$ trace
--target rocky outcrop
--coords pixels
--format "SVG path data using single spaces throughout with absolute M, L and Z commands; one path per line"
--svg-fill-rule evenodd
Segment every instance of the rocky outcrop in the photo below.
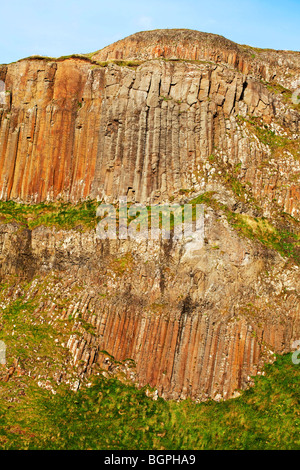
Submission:
M 3 281 L 11 275 L 29 280 L 55 272 L 55 297 L 38 307 L 52 312 L 58 309 L 63 318 L 79 318 L 67 344 L 81 378 L 90 374 L 95 364 L 103 365 L 103 350 L 120 362 L 130 358 L 136 362 L 136 381 L 141 386 L 149 383 L 162 397 L 178 399 L 189 397 L 198 400 L 228 398 L 251 383 L 251 376 L 259 373 L 265 361 L 272 360 L 272 352 L 288 352 L 293 341 L 299 339 L 299 266 L 252 239 L 253 230 L 244 238 L 229 222 L 229 216 L 247 216 L 262 240 L 265 230 L 274 246 L 278 249 L 278 229 L 284 234 L 284 254 L 295 254 L 300 213 L 299 106 L 290 98 L 299 81 L 299 53 L 257 50 L 235 44 L 221 37 L 190 31 L 173 30 L 137 34 L 89 56 L 55 59 L 31 58 L 0 67 L 0 79 L 5 82 L 5 103 L 0 105 L 0 199 L 31 203 L 62 200 L 74 202 L 91 198 L 115 203 L 124 195 L 130 202 L 151 203 L 176 201 L 183 202 L 203 193 L 214 194 L 214 199 L 206 208 L 204 243 L 181 240 L 97 240 L 95 231 L 79 232 L 5 224 L 0 225 L 0 275 Z M 61 313 L 57 303 L 68 294 L 68 306 Z M 75 294 L 68 289 L 72 285 L 80 286 Z M 84 329 L 83 324 L 89 324 L 93 331 Z
M 300 52 L 265 50 L 237 44 L 219 35 L 184 29 L 171 29 L 169 30 L 156 30 L 139 32 L 116 42 L 91 55 L 94 60 L 102 61 L 113 60 L 148 60 L 162 58 L 169 60 L 211 61 L 215 63 L 226 63 L 246 75 L 252 75 L 268 81 L 275 79 L 287 88 L 296 89 L 300 83 L 299 75 L 300 59 Z
M 99 241 L 94 232 L 59 231 L 43 227 L 20 232 L 18 224 L 1 225 L 1 277 L 7 280 L 12 275 L 34 280 L 33 296 L 39 284 L 45 283 L 42 278 L 54 272 L 54 279 L 49 298 L 44 295 L 35 311 L 36 322 L 41 310 L 64 320 L 74 318 L 76 322 L 67 344 L 80 379 L 90 376 L 96 365 L 104 369 L 103 361 L 110 361 L 110 354 L 117 361 L 133 360 L 136 365 L 135 380 L 139 386 L 149 385 L 167 399 L 183 399 L 189 397 L 195 400 L 230 398 L 252 383 L 252 377 L 261 372 L 264 362 L 273 360 L 273 353 L 286 353 L 300 334 L 299 267 L 287 264 L 279 255 L 237 235 L 227 223 L 208 210 L 206 216 L 204 245 L 196 244 L 193 249 L 185 240 Z M 20 288 L 14 279 L 15 291 Z
M 268 215 L 275 200 L 282 209 L 295 217 L 299 217 L 299 112 L 288 94 L 277 94 L 276 84 L 266 86 L 247 69 L 240 73 L 234 65 L 240 59 L 225 60 L 225 56 L 218 59 L 221 50 L 238 52 L 241 47 L 216 36 L 197 33 L 192 44 L 199 52 L 208 47 L 215 52 L 214 63 L 155 59 L 145 51 L 153 47 L 152 36 L 157 40 L 157 36 L 151 33 L 134 36 L 108 48 L 112 51 L 124 50 L 123 57 L 143 58 L 144 62 L 135 67 L 113 64 L 100 65 L 85 58 L 58 60 L 29 59 L 1 67 L 1 75 L 6 85 L 6 104 L 0 107 L 0 193 L 1 199 L 12 199 L 24 202 L 61 199 L 75 201 L 89 197 L 114 200 L 125 195 L 138 202 L 165 201 L 182 189 L 198 192 L 215 183 L 217 177 L 226 181 L 234 168 L 241 167 L 236 176 L 242 184 L 247 185 Z M 178 33 L 184 43 L 190 45 L 194 32 Z M 106 53 L 104 48 L 94 58 L 117 57 L 117 52 Z M 175 31 L 165 33 L 167 43 L 174 43 Z M 294 79 L 299 73 L 297 62 L 293 62 Z M 257 135 L 256 125 L 265 130 L 265 135 Z M 247 126 L 247 121 L 258 118 L 259 123 Z M 212 156 L 218 156 L 218 165 L 212 162 Z M 139 48 L 141 57 L 134 53 Z M 266 51 L 263 57 L 269 57 Z

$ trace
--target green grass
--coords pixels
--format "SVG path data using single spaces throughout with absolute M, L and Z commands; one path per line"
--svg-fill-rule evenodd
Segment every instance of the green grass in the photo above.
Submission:
M 263 244 L 275 250 L 285 257 L 292 258 L 300 266 L 300 238 L 299 234 L 293 233 L 286 230 L 279 230 L 268 221 L 268 219 L 262 217 L 256 218 L 243 214 L 230 213 L 228 210 L 227 214 L 227 218 L 231 225 L 248 238 L 257 240 Z
M 300 417 L 299 366 L 293 364 L 290 355 L 278 358 L 275 364 L 266 367 L 266 375 L 256 378 L 255 386 L 245 392 L 238 398 L 219 403 L 211 401 L 197 405 L 189 399 L 181 403 L 160 399 L 154 401 L 145 395 L 145 390 L 125 385 L 114 379 L 106 379 L 102 376 L 95 377 L 90 388 L 84 387 L 77 392 L 72 392 L 65 385 L 61 385 L 54 396 L 50 391 L 37 387 L 33 380 L 28 378 L 19 378 L 19 384 L 1 383 L 0 420 L 0 449 L 7 449 L 159 449 L 175 450 L 184 449 L 300 449 L 300 439 L 299 435 Z M 18 396 L 18 385 L 27 380 L 25 395 Z M 12 402 L 6 399 L 13 395 L 18 398 Z
M 268 90 L 275 94 L 283 96 L 282 97 L 284 102 L 291 107 L 299 111 L 300 111 L 300 104 L 293 103 L 292 98 L 293 94 L 291 90 L 287 89 L 278 83 L 274 82 L 270 82 L 272 83 L 263 83 L 267 86 Z
M 16 222 L 31 229 L 43 225 L 67 230 L 72 229 L 81 230 L 86 230 L 95 229 L 98 222 L 103 218 L 109 219 L 106 213 L 100 217 L 96 217 L 96 210 L 100 203 L 94 200 L 90 200 L 75 204 L 60 202 L 41 203 L 33 205 L 23 204 L 12 201 L 0 201 L 0 223 L 5 223 Z M 151 206 L 147 206 L 146 220 L 138 210 L 136 216 L 127 216 L 127 226 L 139 216 L 139 222 L 150 230 L 151 226 Z M 119 226 L 119 207 L 115 204 L 116 214 L 116 228 L 118 234 Z M 174 230 L 174 217 L 171 212 L 170 223 L 170 229 Z M 179 213 L 175 223 L 181 224 L 182 220 Z M 181 190 L 181 194 L 187 194 L 189 190 Z M 159 218 L 161 227 L 162 217 L 160 213 Z
M 96 212 L 99 202 L 93 200 L 89 200 L 75 204 L 60 202 L 44 202 L 33 205 L 17 203 L 13 201 L 0 201 L 0 220 L 2 223 L 17 222 L 31 229 L 41 225 L 52 226 L 64 229 L 88 229 L 95 228 L 97 223 Z
M 131 67 L 135 68 L 142 64 L 142 61 L 132 60 L 117 60 L 101 61 L 97 61 L 92 58 L 94 54 L 93 53 L 89 54 L 74 54 L 63 56 L 57 57 L 43 56 L 39 55 L 35 55 L 20 59 L 16 62 L 21 62 L 26 60 L 35 61 L 58 62 L 62 62 L 69 59 L 75 59 L 83 61 L 91 64 L 92 68 L 98 67 L 99 68 L 107 67 L 109 64 L 113 64 L 117 65 L 121 67 Z
M 7 365 L 9 369 L 17 358 L 24 374 L 13 374 L 8 381 L 4 381 L 5 369 L 0 365 L 0 449 L 111 449 L 165 449 L 169 450 L 202 449 L 300 449 L 299 427 L 300 423 L 300 391 L 299 386 L 300 366 L 292 363 L 291 354 L 279 356 L 274 364 L 266 366 L 264 376 L 255 377 L 255 386 L 245 391 L 237 398 L 217 403 L 212 400 L 198 404 L 190 400 L 180 402 L 168 401 L 159 398 L 155 401 L 146 396 L 146 388 L 138 389 L 134 386 L 122 383 L 115 378 L 106 378 L 102 375 L 93 375 L 90 386 L 84 385 L 75 393 L 64 383 L 57 385 L 51 374 L 63 369 L 74 379 L 74 369 L 66 360 L 68 351 L 63 345 L 74 331 L 73 326 L 76 319 L 60 320 L 60 313 L 74 297 L 57 297 L 56 283 L 59 279 L 50 277 L 35 280 L 36 284 L 23 282 L 19 298 L 9 301 L 10 291 L 16 280 L 0 287 L 0 338 L 7 346 Z M 53 314 L 42 308 L 36 311 L 36 306 L 55 298 L 57 307 Z M 45 373 L 55 393 L 37 385 Z M 116 260 L 123 270 L 125 260 L 121 258 Z M 162 304 L 157 304 L 152 307 L 158 309 L 164 308 Z M 74 296 L 81 286 L 74 286 Z M 83 323 L 83 328 L 91 326 Z
M 83 60 L 83 61 L 95 64 L 97 63 L 96 61 L 92 60 L 92 58 L 85 54 L 71 54 L 66 56 L 54 57 L 49 56 L 35 55 L 31 56 L 20 59 L 16 62 L 21 62 L 27 60 L 36 61 L 41 60 L 49 62 L 61 62 L 65 60 L 72 59 L 76 59 Z
M 49 300 L 49 294 L 46 294 L 46 288 L 48 283 L 47 279 L 38 282 L 38 291 L 34 297 L 27 298 L 28 289 L 32 283 L 23 284 L 23 292 L 18 299 L 11 301 L 4 309 L 2 305 L 7 302 L 9 286 L 3 285 L 0 295 L 1 302 L 0 313 L 0 321 L 1 325 L 0 340 L 4 341 L 7 346 L 8 360 L 8 367 L 13 366 L 13 360 L 17 359 L 20 365 L 27 370 L 30 370 L 33 375 L 41 373 L 41 371 L 47 362 L 47 372 L 54 371 L 60 361 L 60 357 L 62 352 L 61 344 L 64 336 L 68 333 L 69 329 L 63 321 L 52 322 L 47 311 L 39 310 L 38 316 L 34 313 L 39 303 L 45 299 Z M 64 302 L 61 298 L 60 312 L 64 306 Z M 58 341 L 57 344 L 53 342 L 55 337 Z M 56 299 L 56 303 L 60 302 Z
M 300 159 L 300 140 L 291 138 L 289 135 L 278 135 L 273 131 L 265 124 L 264 124 L 260 118 L 252 117 L 247 119 L 241 116 L 238 116 L 238 122 L 245 122 L 249 129 L 254 133 L 261 143 L 268 146 L 271 150 L 272 157 L 282 157 L 285 151 L 287 151 L 293 155 L 295 159 Z
M 300 265 L 300 233 L 294 232 L 287 229 L 279 229 L 266 218 L 264 217 L 254 217 L 244 214 L 232 212 L 228 207 L 214 199 L 214 192 L 206 192 L 189 202 L 193 204 L 204 204 L 215 209 L 217 211 L 223 211 L 232 227 L 240 234 L 252 240 L 258 241 L 264 245 L 275 250 L 283 256 L 292 259 L 296 264 Z
M 20 204 L 13 201 L 0 201 L 0 219 L 1 223 L 17 222 L 22 226 L 32 229 L 42 225 L 68 230 L 73 229 L 82 231 L 95 229 L 100 218 L 96 217 L 96 212 L 99 202 L 93 201 L 86 201 L 76 204 L 56 202 L 32 205 Z M 300 265 L 300 240 L 299 233 L 294 233 L 288 230 L 278 230 L 268 219 L 261 217 L 256 218 L 243 214 L 235 213 L 229 210 L 226 206 L 219 203 L 213 198 L 214 192 L 206 192 L 189 202 L 193 205 L 192 214 L 194 222 L 196 219 L 196 204 L 205 204 L 212 207 L 217 211 L 221 210 L 225 213 L 230 224 L 240 233 L 250 239 L 257 240 L 263 244 L 277 251 L 282 255 L 293 259 L 296 263 Z M 234 193 L 239 197 L 243 196 L 245 189 L 235 177 L 230 176 L 228 181 Z M 171 212 L 170 221 L 170 231 L 173 232 L 176 226 L 181 225 L 184 220 L 184 214 L 178 214 L 175 219 Z M 147 221 L 143 223 L 148 225 L 148 230 L 151 230 L 150 206 L 148 206 Z M 137 217 L 127 217 L 127 227 L 131 221 Z M 162 218 L 160 213 L 159 218 L 161 228 Z M 118 217 L 118 208 L 116 208 L 116 213 Z

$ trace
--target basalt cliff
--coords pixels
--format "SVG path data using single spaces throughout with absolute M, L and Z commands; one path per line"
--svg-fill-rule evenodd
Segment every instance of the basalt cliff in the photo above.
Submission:
M 293 342 L 300 338 L 299 270 L 300 166 L 300 108 L 298 96 L 300 85 L 300 52 L 259 49 L 240 45 L 219 36 L 187 30 L 160 30 L 137 33 L 97 52 L 56 59 L 36 56 L 0 67 L 0 79 L 5 85 L 0 106 L 0 195 L 2 202 L 0 234 L 0 274 L 2 282 L 12 279 L 3 308 L 23 294 L 21 281 L 31 282 L 26 297 L 39 299 L 33 315 L 36 323 L 45 315 L 53 322 L 73 318 L 74 324 L 65 348 L 66 360 L 74 365 L 79 381 L 99 369 L 111 374 L 123 367 L 122 374 L 142 386 L 149 384 L 161 397 L 177 399 L 190 398 L 197 400 L 229 398 L 248 386 L 266 361 L 271 361 L 274 353 L 282 354 L 291 350 Z M 149 204 L 198 202 L 204 205 L 204 239 L 132 240 L 98 240 L 95 229 L 84 229 L 82 225 L 67 229 L 44 221 L 34 227 L 13 217 L 7 220 L 5 204 L 32 208 L 53 203 L 57 207 L 91 201 L 117 203 L 121 195 L 131 203 Z M 34 366 L 30 361 L 23 366 L 26 374 Z M 64 378 L 63 367 L 55 376 L 58 381 Z M 44 370 L 44 380 L 50 379 L 50 371 Z

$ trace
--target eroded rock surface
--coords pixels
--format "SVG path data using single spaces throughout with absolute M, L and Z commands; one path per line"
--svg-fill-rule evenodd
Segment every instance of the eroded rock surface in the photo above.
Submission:
M 213 35 L 204 36 L 187 32 L 184 41 L 194 48 L 215 50 L 215 61 L 207 62 L 201 51 L 198 61 L 153 59 L 146 51 L 154 46 L 146 33 L 121 42 L 124 57 L 140 58 L 138 53 L 126 52 L 128 47 L 140 52 L 143 62 L 133 67 L 111 63 L 105 66 L 84 58 L 57 60 L 28 59 L 1 67 L 1 76 L 6 86 L 6 104 L 0 107 L 0 198 L 35 202 L 60 198 L 73 201 L 88 197 L 117 199 L 128 194 L 133 201 L 144 202 L 167 200 L 183 188 L 200 192 L 218 177 L 223 180 L 239 166 L 240 172 L 235 174 L 242 184 L 246 183 L 268 214 L 275 199 L 286 213 L 299 217 L 299 109 L 292 103 L 290 91 L 278 89 L 281 75 L 274 72 L 271 77 L 249 73 L 250 69 L 240 71 L 236 64 L 240 59 L 225 60 L 225 51 L 234 50 L 239 58 L 240 46 Z M 290 64 L 294 90 L 299 82 L 299 53 L 280 52 L 286 61 L 295 56 Z M 270 65 L 277 51 L 261 51 L 263 64 Z M 224 167 L 212 163 L 212 156 L 217 156 Z M 105 49 L 94 57 L 103 59 L 106 53 Z M 177 37 L 176 29 L 166 42 Z M 255 125 L 264 130 L 264 134 L 258 134 Z M 118 42 L 108 50 L 119 50 Z
M 57 310 L 63 319 L 80 317 L 67 344 L 81 378 L 88 376 L 96 363 L 103 367 L 103 350 L 119 361 L 132 359 L 136 365 L 135 380 L 139 386 L 149 385 L 165 398 L 182 399 L 188 397 L 198 400 L 229 398 L 252 383 L 251 377 L 261 372 L 264 362 L 273 360 L 273 353 L 287 353 L 300 334 L 299 297 L 299 267 L 285 261 L 275 253 L 239 236 L 226 222 L 207 211 L 205 228 L 206 243 L 191 250 L 185 240 L 145 240 L 138 243 L 127 240 L 98 241 L 94 232 L 59 231 L 44 227 L 20 232 L 18 225 L 10 224 L 1 226 L 1 275 L 3 279 L 12 274 L 32 279 L 41 275 L 34 283 L 37 287 L 44 277 L 54 272 L 57 279 L 54 283 L 55 298 L 41 303 L 35 314 L 38 319 L 38 310 L 53 312 Z M 63 311 L 58 308 L 63 298 L 68 298 L 69 303 Z M 77 284 L 82 287 L 75 295 L 67 292 Z M 91 326 L 92 332 L 81 327 L 82 322 Z
M 13 223 L 0 225 L 1 252 L 0 271 L 2 281 L 13 275 L 31 280 L 37 276 L 58 275 L 53 282 L 56 299 L 44 302 L 39 308 L 51 312 L 59 311 L 63 318 L 80 316 L 67 345 L 81 377 L 88 376 L 97 362 L 103 366 L 103 350 L 120 362 L 130 358 L 137 364 L 134 378 L 140 386 L 150 384 L 162 397 L 178 399 L 190 397 L 196 400 L 228 398 L 251 383 L 251 376 L 260 372 L 265 361 L 272 360 L 272 354 L 289 352 L 293 341 L 299 339 L 299 267 L 294 261 L 238 232 L 228 221 L 224 206 L 234 214 L 248 215 L 253 225 L 257 217 L 262 221 L 274 222 L 274 230 L 291 231 L 288 243 L 296 241 L 300 211 L 299 106 L 292 101 L 292 93 L 299 85 L 299 52 L 255 50 L 213 35 L 183 30 L 140 33 L 118 42 L 88 57 L 54 59 L 31 58 L 0 67 L 0 77 L 5 83 L 5 103 L 0 106 L 0 198 L 29 203 L 60 199 L 73 202 L 89 198 L 115 202 L 122 196 L 139 203 L 184 202 L 202 193 L 213 193 L 215 200 L 205 208 L 205 244 L 172 239 L 163 241 L 97 240 L 95 231 L 80 232 L 38 227 L 32 230 Z M 58 308 L 58 299 L 67 296 L 69 304 L 63 312 Z M 82 321 L 92 326 L 93 332 L 82 329 Z M 69 286 L 82 286 L 75 295 Z M 17 295 L 18 281 L 12 291 Z

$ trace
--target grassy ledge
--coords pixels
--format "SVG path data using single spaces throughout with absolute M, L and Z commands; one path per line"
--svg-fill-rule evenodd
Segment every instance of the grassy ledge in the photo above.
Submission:
M 226 216 L 229 223 L 239 234 L 249 239 L 259 242 L 267 247 L 276 251 L 284 257 L 289 258 L 297 264 L 300 265 L 300 234 L 292 232 L 288 230 L 281 230 L 264 217 L 255 217 L 245 214 L 236 213 L 232 211 L 226 206 L 224 204 L 220 204 L 214 197 L 215 192 L 207 192 L 190 201 L 193 204 L 204 204 L 218 211 L 222 211 Z
M 77 204 L 73 204 L 66 202 L 44 202 L 37 204 L 23 204 L 12 201 L 0 201 L 0 223 L 17 222 L 31 229 L 41 225 L 56 227 L 67 230 L 71 229 L 86 230 L 95 228 L 97 223 L 96 212 L 99 202 L 92 200 L 88 200 Z
M 100 203 L 94 200 L 89 200 L 75 204 L 58 202 L 42 203 L 34 205 L 29 205 L 17 203 L 13 201 L 0 201 L 0 223 L 5 223 L 16 222 L 25 227 L 32 229 L 41 225 L 66 230 L 73 229 L 79 231 L 84 231 L 96 229 L 97 222 L 102 218 L 96 216 L 96 210 Z M 291 258 L 296 264 L 300 265 L 300 237 L 299 233 L 295 233 L 288 230 L 281 230 L 277 228 L 267 219 L 263 217 L 252 217 L 248 215 L 233 212 L 226 206 L 218 202 L 214 197 L 214 192 L 207 192 L 190 201 L 193 206 L 193 221 L 196 216 L 195 204 L 202 204 L 207 205 L 218 211 L 222 211 L 226 216 L 229 223 L 242 235 L 252 240 L 258 241 L 264 245 L 275 250 L 285 257 Z M 150 230 L 151 225 L 150 212 L 148 212 L 146 224 Z M 171 213 L 170 227 L 171 231 L 174 230 L 174 218 Z M 128 217 L 127 221 L 127 225 L 135 219 L 135 217 Z M 175 222 L 180 224 L 185 220 L 183 218 Z M 116 213 L 118 217 L 118 209 L 116 206 Z

